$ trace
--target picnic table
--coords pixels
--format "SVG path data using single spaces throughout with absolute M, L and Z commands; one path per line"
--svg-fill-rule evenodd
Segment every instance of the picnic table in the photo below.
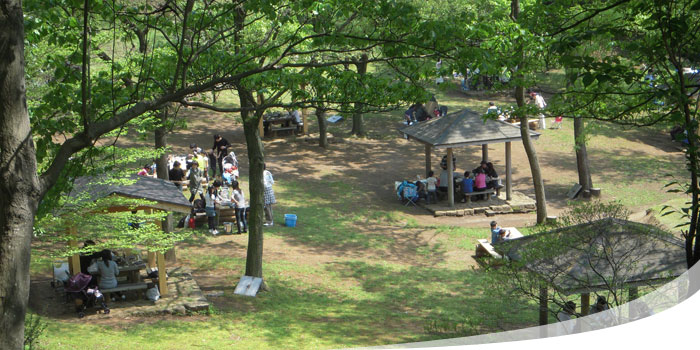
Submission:
M 283 131 L 292 131 L 297 130 L 298 126 L 292 124 L 294 117 L 290 113 L 286 112 L 271 112 L 273 113 L 268 113 L 263 116 L 263 120 L 264 132 L 265 136 L 274 135 L 278 132 Z

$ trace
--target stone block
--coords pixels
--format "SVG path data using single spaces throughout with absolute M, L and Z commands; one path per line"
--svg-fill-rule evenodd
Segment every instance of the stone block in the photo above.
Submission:
M 465 216 L 468 215 L 474 215 L 474 209 L 464 209 L 463 212 Z

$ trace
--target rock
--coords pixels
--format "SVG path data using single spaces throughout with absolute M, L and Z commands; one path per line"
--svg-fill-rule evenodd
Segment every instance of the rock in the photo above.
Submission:
M 472 209 L 474 210 L 474 214 L 480 214 L 485 213 L 485 211 L 489 208 L 487 207 L 480 207 Z
M 490 209 L 489 209 L 485 210 L 486 217 L 487 216 L 495 216 L 496 214 L 496 212 Z
M 464 210 L 456 210 L 456 216 L 460 217 L 464 216 Z
M 474 209 L 464 209 L 463 212 L 465 216 L 468 215 L 474 215 Z

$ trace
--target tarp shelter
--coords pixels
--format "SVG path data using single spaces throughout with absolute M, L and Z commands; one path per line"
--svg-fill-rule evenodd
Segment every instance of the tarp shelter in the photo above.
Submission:
M 552 287 L 564 295 L 581 294 L 581 314 L 587 315 L 590 303 L 590 293 L 609 290 L 611 285 L 629 289 L 630 299 L 636 298 L 637 287 L 666 283 L 684 273 L 687 269 L 684 241 L 651 225 L 611 218 L 607 218 L 587 223 L 571 226 L 495 244 L 494 249 L 512 260 L 519 261 L 525 256 L 530 256 L 524 263 L 524 268 L 537 274 Z M 547 286 L 540 293 L 540 310 L 546 314 L 540 314 L 540 324 L 546 324 Z M 536 250 L 535 256 L 528 254 L 527 250 Z
M 506 169 L 506 199 L 510 201 L 512 192 L 511 142 L 521 140 L 520 128 L 507 122 L 489 119 L 484 120 L 482 115 L 467 109 L 466 109 L 429 121 L 415 124 L 399 129 L 404 135 L 425 145 L 425 155 L 426 177 L 431 168 L 431 149 L 447 149 L 448 193 L 449 207 L 454 207 L 454 166 L 452 162 L 453 148 L 482 145 L 482 160 L 488 161 L 488 144 L 505 143 Z M 531 138 L 537 139 L 540 134 L 528 129 Z
M 108 208 L 108 212 L 116 212 L 138 210 L 160 210 L 172 212 L 187 213 L 191 212 L 191 205 L 180 190 L 171 182 L 161 179 L 142 176 L 133 176 L 123 184 L 107 181 L 103 178 L 85 176 L 75 180 L 70 196 L 81 196 L 87 194 L 86 200 L 93 201 L 110 196 L 120 196 L 129 198 L 142 199 L 152 202 L 135 208 L 122 206 L 115 206 Z M 159 280 L 159 290 L 162 296 L 168 295 L 165 269 L 165 260 L 162 253 L 155 253 L 155 262 L 162 276 Z M 69 258 L 69 265 L 72 275 L 80 271 L 79 255 L 75 254 Z M 77 246 L 77 242 L 71 241 L 71 246 Z M 73 227 L 70 233 L 75 233 L 77 228 Z M 154 263 L 149 260 L 149 264 Z

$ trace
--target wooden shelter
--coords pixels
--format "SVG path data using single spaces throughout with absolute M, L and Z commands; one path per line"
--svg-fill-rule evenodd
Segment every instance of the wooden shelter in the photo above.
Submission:
M 484 120 L 482 115 L 467 109 L 435 119 L 404 127 L 400 130 L 404 135 L 425 145 L 425 155 L 426 177 L 431 168 L 431 155 L 432 149 L 446 149 L 447 153 L 448 189 L 448 201 L 450 207 L 454 207 L 454 166 L 452 160 L 453 148 L 482 145 L 482 160 L 488 161 L 488 144 L 505 143 L 506 169 L 506 199 L 510 201 L 512 192 L 511 142 L 521 140 L 520 128 L 507 122 L 489 119 Z M 529 129 L 531 139 L 537 139 L 540 134 Z
M 87 195 L 86 200 L 93 201 L 110 196 L 119 196 L 146 200 L 150 202 L 137 207 L 115 206 L 108 208 L 108 212 L 117 212 L 139 210 L 151 211 L 156 210 L 184 213 L 191 213 L 191 204 L 179 189 L 171 182 L 166 180 L 142 176 L 132 176 L 127 184 L 109 182 L 102 178 L 90 177 L 86 176 L 75 180 L 73 189 L 69 195 L 74 197 Z M 152 267 L 156 265 L 162 276 L 158 279 L 160 295 L 168 296 L 165 260 L 164 253 L 149 253 L 148 263 Z M 79 255 L 75 254 L 68 259 L 71 275 L 80 271 Z M 78 231 L 76 227 L 71 227 L 69 233 L 74 234 Z M 77 247 L 77 241 L 69 241 L 70 246 Z
M 620 288 L 628 288 L 630 300 L 637 298 L 637 288 L 641 286 L 656 285 L 666 283 L 687 271 L 685 244 L 682 240 L 651 225 L 611 218 L 600 220 L 563 228 L 495 244 L 495 249 L 512 260 L 520 261 L 525 255 L 524 268 L 538 275 L 546 284 L 540 288 L 540 325 L 547 324 L 547 300 L 548 288 L 553 288 L 565 295 L 581 294 L 581 315 L 588 315 L 591 293 Z M 528 250 L 536 251 L 535 255 L 529 254 Z

